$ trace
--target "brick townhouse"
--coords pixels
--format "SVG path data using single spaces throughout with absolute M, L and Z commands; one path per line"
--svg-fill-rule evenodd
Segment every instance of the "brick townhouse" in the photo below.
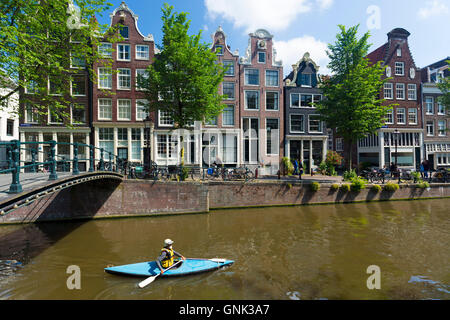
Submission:
M 433 169 L 450 166 L 450 134 L 448 130 L 450 127 L 450 110 L 446 110 L 443 104 L 440 103 L 439 99 L 442 95 L 441 91 L 438 87 L 438 83 L 450 76 L 450 71 L 447 62 L 450 58 L 448 57 L 422 68 L 421 72 L 422 78 L 422 111 L 424 126 L 424 158 L 428 160 Z
M 97 72 L 98 83 L 93 85 L 92 104 L 92 118 L 93 140 L 96 147 L 102 148 L 132 162 L 144 162 L 144 146 L 147 139 L 144 135 L 144 120 L 147 115 L 144 107 L 145 103 L 144 96 L 137 86 L 137 75 L 144 75 L 148 66 L 152 63 L 155 53 L 155 43 L 152 35 L 144 36 L 138 28 L 138 17 L 124 2 L 110 14 L 111 26 L 119 24 L 123 26 L 118 31 L 124 39 L 113 44 L 105 40 L 97 50 L 106 58 L 112 59 L 112 65 L 102 60 L 95 64 L 93 69 Z M 100 158 L 100 153 L 97 149 L 96 158 Z M 152 118 L 154 121 L 156 116 L 152 114 Z M 151 148 L 153 154 L 156 148 Z
M 397 104 L 388 115 L 384 126 L 378 132 L 359 141 L 357 148 L 359 163 L 364 162 L 377 167 L 381 167 L 397 161 L 399 168 L 412 169 L 417 168 L 423 158 L 422 146 L 423 142 L 423 126 L 420 97 L 421 81 L 420 69 L 416 66 L 408 44 L 408 38 L 410 34 L 406 29 L 397 28 L 387 33 L 388 41 L 377 49 L 368 54 L 369 59 L 373 64 L 381 60 L 386 68 L 383 78 L 392 78 L 385 83 L 384 87 L 380 93 L 382 98 L 386 99 L 386 104 Z
M 245 56 L 239 59 L 240 86 L 239 90 L 240 100 L 240 116 L 241 140 L 240 155 L 243 163 L 253 168 L 261 166 L 261 174 L 277 174 L 280 158 L 284 153 L 284 121 L 283 98 L 283 71 L 282 62 L 276 59 L 276 51 L 273 45 L 273 36 L 267 30 L 259 29 L 249 35 L 248 47 Z

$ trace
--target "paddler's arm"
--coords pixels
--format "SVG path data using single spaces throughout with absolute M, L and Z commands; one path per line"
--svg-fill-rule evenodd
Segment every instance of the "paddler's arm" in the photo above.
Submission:
M 173 253 L 174 251 L 174 255 L 176 255 L 184 260 L 186 260 L 186 258 L 182 255 L 174 250 Z

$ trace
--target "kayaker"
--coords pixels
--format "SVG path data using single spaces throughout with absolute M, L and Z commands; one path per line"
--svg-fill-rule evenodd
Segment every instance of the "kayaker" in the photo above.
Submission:
M 173 242 L 171 239 L 166 239 L 164 242 L 164 246 L 161 250 L 161 255 L 157 258 L 156 262 L 161 271 L 161 275 L 162 274 L 164 273 L 164 269 L 166 269 L 172 266 L 174 262 L 174 257 L 175 255 L 179 257 L 183 260 L 187 259 L 182 255 L 174 250 L 172 246 Z

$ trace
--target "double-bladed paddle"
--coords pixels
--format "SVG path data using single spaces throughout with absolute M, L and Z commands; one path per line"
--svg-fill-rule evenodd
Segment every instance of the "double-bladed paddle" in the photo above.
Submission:
M 161 275 L 161 273 L 158 274 L 154 276 L 149 277 L 138 284 L 139 287 L 142 288 L 143 288 L 153 282 L 157 277 Z M 173 264 L 173 265 L 163 271 L 165 272 L 181 262 L 185 260 L 181 260 L 177 262 Z

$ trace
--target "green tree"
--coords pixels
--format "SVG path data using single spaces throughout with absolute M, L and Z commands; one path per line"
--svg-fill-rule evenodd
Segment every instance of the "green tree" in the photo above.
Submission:
M 13 81 L 16 85 L 15 89 L 8 93 L 0 96 L 0 103 L 14 94 L 26 89 L 31 95 L 22 96 L 21 101 L 25 103 L 29 102 L 33 104 L 35 112 L 42 115 L 46 115 L 50 112 L 61 120 L 67 119 L 71 116 L 68 107 L 71 102 L 71 77 L 77 73 L 84 74 L 88 70 L 92 80 L 96 83 L 96 73 L 92 69 L 92 64 L 100 59 L 97 47 L 103 36 L 109 34 L 111 42 L 117 41 L 121 36 L 107 26 L 100 25 L 94 16 L 109 8 L 110 4 L 103 0 L 1 0 L 0 5 L 0 87 L 7 81 Z
M 380 98 L 380 91 L 386 79 L 382 79 L 384 68 L 380 62 L 371 65 L 366 56 L 370 45 L 368 41 L 370 35 L 367 31 L 359 40 L 357 34 L 359 25 L 346 29 L 345 26 L 339 25 L 340 31 L 334 44 L 329 44 L 327 54 L 330 59 L 329 67 L 332 73 L 331 77 L 325 78 L 321 86 L 325 97 L 321 102 L 316 103 L 317 110 L 329 128 L 336 128 L 337 132 L 349 146 L 348 157 L 349 169 L 352 169 L 352 151 L 354 143 L 370 134 L 374 133 L 384 124 L 386 116 L 392 105 L 386 106 L 381 103 L 385 100 Z
M 222 97 L 219 93 L 219 84 L 223 81 L 224 71 L 223 66 L 217 64 L 217 56 L 210 50 L 210 45 L 201 42 L 201 31 L 194 35 L 188 35 L 190 23 L 185 12 L 175 14 L 172 7 L 165 3 L 162 9 L 163 34 L 162 45 L 157 45 L 161 52 L 155 56 L 155 60 L 148 68 L 147 77 L 138 77 L 138 86 L 143 89 L 148 102 L 148 111 L 164 111 L 174 120 L 174 129 L 192 129 L 193 121 L 208 121 L 218 116 L 223 111 Z
M 446 77 L 442 79 L 442 82 L 438 83 L 438 87 L 441 91 L 444 94 L 440 97 L 439 98 L 439 102 L 444 106 L 447 111 L 450 106 L 450 77 Z M 450 60 L 447 60 L 448 68 L 449 71 L 450 69 Z

